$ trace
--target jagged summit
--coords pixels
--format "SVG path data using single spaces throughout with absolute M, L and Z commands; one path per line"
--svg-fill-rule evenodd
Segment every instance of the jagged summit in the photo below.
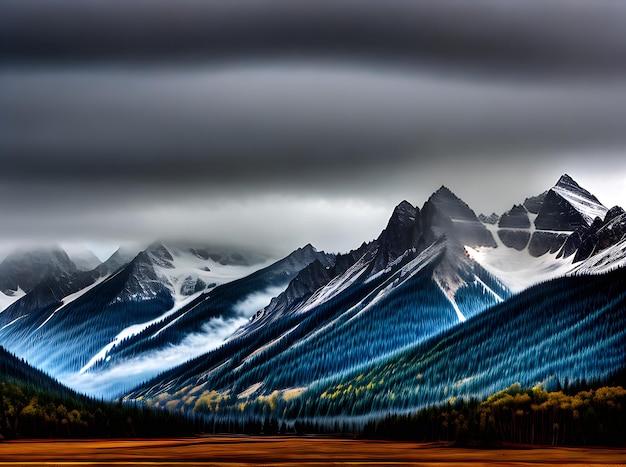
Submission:
M 575 227 L 582 225 L 577 219 L 573 219 L 572 216 L 576 217 L 576 213 L 587 226 L 591 225 L 596 217 L 604 218 L 608 210 L 596 197 L 573 180 L 568 174 L 561 176 L 556 185 L 550 189 L 544 201 L 544 206 L 551 203 L 560 205 L 560 209 L 567 211 L 567 214 Z M 537 221 L 542 222 L 542 213 L 540 212 Z M 555 195 L 561 200 L 555 200 Z
M 459 200 L 461 199 L 450 189 L 446 186 L 445 185 L 441 185 L 441 187 L 434 192 L 429 199 L 436 199 L 445 198 Z
M 388 223 L 388 227 L 393 224 L 405 224 L 414 222 L 419 211 L 419 209 L 415 207 L 410 203 L 408 201 L 404 200 L 395 207 L 393 212 Z
M 403 200 L 395 207 L 392 215 L 396 213 L 407 212 L 414 212 L 416 208 L 409 202 L 407 200 Z
M 580 186 L 571 176 L 567 174 L 563 174 L 556 183 L 554 187 L 559 188 L 565 189 L 573 191 L 577 191 L 581 192 L 585 194 L 589 197 L 597 201 L 597 198 L 588 191 Z
M 307 243 L 306 245 L 297 249 L 297 251 L 311 252 L 312 253 L 318 252 L 318 249 L 310 243 Z
M 419 210 L 406 200 L 396 206 L 390 218 L 386 227 L 381 233 L 377 240 L 378 250 L 374 263 L 373 271 L 376 272 L 386 268 L 389 264 L 398 258 L 406 251 L 416 246 L 418 240 L 421 234 L 420 223 L 418 218 Z
M 461 199 L 447 187 L 443 185 L 429 197 L 428 201 L 434 204 L 447 214 L 453 218 L 476 218 L 474 211 Z
M 563 174 L 559 179 L 555 185 L 552 189 L 557 191 L 575 193 L 582 197 L 586 198 L 593 202 L 601 205 L 600 201 L 594 195 L 584 188 L 579 185 L 572 177 L 567 174 Z
M 565 174 L 561 175 L 556 185 L 557 186 L 572 186 L 580 189 L 580 187 L 577 183 L 569 174 L 565 173 Z
M 421 210 L 427 214 L 424 228 L 430 227 L 435 237 L 440 237 L 444 234 L 446 238 L 457 240 L 461 245 L 480 246 L 497 246 L 491 234 L 479 220 L 474 211 L 445 185 L 432 194 Z

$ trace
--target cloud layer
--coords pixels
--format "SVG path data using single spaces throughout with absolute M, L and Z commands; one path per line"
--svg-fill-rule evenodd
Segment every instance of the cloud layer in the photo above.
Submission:
M 34 0 L 6 0 L 2 3 L 0 57 L 12 60 L 113 60 L 120 61 L 199 60 L 230 60 L 237 59 L 315 56 L 409 64 L 427 61 L 520 70 L 531 67 L 558 72 L 564 70 L 594 72 L 625 68 L 626 49 L 623 19 L 626 7 L 622 2 L 610 0 L 583 1 L 557 0 L 530 2 L 523 0 L 460 0 L 407 2 L 402 0 L 340 0 L 294 1 L 286 0 L 214 0 L 209 2 L 194 0 L 122 0 L 98 1 L 60 0 L 53 2 Z
M 376 235 L 394 205 L 404 198 L 419 206 L 441 183 L 449 186 L 478 211 L 499 211 L 547 188 L 565 171 L 593 190 L 607 204 L 624 203 L 626 159 L 626 7 L 622 2 L 603 0 L 595 2 L 506 0 L 391 2 L 353 1 L 147 1 L 5 0 L 0 6 L 0 213 L 3 220 L 2 239 L 145 240 L 180 235 L 241 242 L 253 241 L 262 247 L 295 246 L 317 240 L 327 249 L 348 249 Z

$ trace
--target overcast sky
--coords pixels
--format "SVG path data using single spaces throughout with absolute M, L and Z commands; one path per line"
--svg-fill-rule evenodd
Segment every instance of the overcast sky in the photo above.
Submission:
M 0 0 L 0 242 L 6 247 L 18 241 L 82 241 L 110 246 L 129 241 L 148 242 L 157 238 L 184 237 L 208 243 L 238 243 L 283 253 L 309 242 L 329 251 L 346 251 L 374 238 L 384 226 L 394 206 L 405 198 L 418 207 L 443 183 L 479 212 L 502 212 L 553 185 L 562 173 L 568 173 L 607 205 L 626 205 L 626 5 L 624 1 L 526 0 L 370 1 L 246 0 L 232 1 L 158 0 Z

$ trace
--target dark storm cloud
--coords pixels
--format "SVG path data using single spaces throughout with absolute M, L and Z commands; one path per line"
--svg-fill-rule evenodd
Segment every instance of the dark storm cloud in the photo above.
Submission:
M 377 235 L 394 205 L 405 198 L 420 206 L 441 183 L 449 186 L 478 211 L 505 211 L 511 204 L 547 188 L 564 172 L 600 188 L 617 186 L 626 194 L 626 121 L 626 2 L 568 0 L 330 1 L 56 0 L 0 0 L 0 217 L 3 223 L 0 238 L 63 239 L 109 241 L 146 240 L 179 234 L 216 240 L 293 248 L 310 241 L 326 249 L 349 249 Z
M 621 1 L 521 0 L 428 0 L 416 1 L 328 0 L 306 1 L 278 0 L 218 0 L 208 1 L 186 0 L 119 0 L 101 1 L 57 0 L 53 2 L 40 0 L 3 0 L 0 11 L 0 57 L 5 60 L 155 61 L 170 60 L 281 58 L 321 57 L 368 61 L 388 61 L 409 64 L 426 61 L 519 70 L 603 72 L 609 70 L 623 70 L 626 65 L 626 29 L 623 22 L 626 6 Z
M 542 154 L 559 151 L 620 147 L 626 144 L 626 85 L 617 83 L 594 86 L 584 83 L 516 84 L 441 75 L 434 73 L 403 73 L 343 66 L 335 63 L 282 63 L 243 65 L 223 68 L 205 67 L 127 71 L 114 69 L 8 70 L 0 75 L 0 148 L 4 163 L 0 180 L 45 180 L 204 185 L 216 188 L 228 187 L 252 191 L 258 188 L 306 189 L 372 190 L 372 181 L 388 179 L 410 170 L 460 166 L 470 160 L 485 165 L 507 162 L 521 154 L 530 159 L 545 158 Z

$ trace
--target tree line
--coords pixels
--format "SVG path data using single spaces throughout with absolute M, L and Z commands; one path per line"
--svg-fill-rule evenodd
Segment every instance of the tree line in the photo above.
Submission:
M 390 415 L 381 420 L 371 421 L 364 426 L 362 436 L 368 438 L 408 439 L 422 441 L 448 441 L 460 444 L 476 443 L 484 445 L 496 442 L 506 442 L 537 445 L 601 445 L 622 446 L 626 444 L 626 390 L 621 386 L 607 386 L 569 394 L 561 390 L 549 392 L 538 386 L 531 389 L 524 389 L 517 383 L 489 397 L 483 402 L 472 400 L 451 400 L 448 404 L 426 409 L 414 414 L 400 415 Z
M 139 436 L 144 437 L 157 437 L 191 435 L 193 431 L 192 424 L 183 415 L 136 405 L 108 402 L 82 397 L 70 397 L 35 387 L 24 383 L 3 381 L 0 385 L 0 440 L 22 438 L 94 438 Z

